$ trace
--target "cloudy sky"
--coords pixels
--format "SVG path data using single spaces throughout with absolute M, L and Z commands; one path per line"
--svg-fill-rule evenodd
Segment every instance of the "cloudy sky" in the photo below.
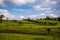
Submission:
M 0 0 L 0 16 L 2 14 L 6 16 L 4 17 L 8 17 L 10 19 L 20 19 L 20 20 L 24 18 L 29 18 L 34 19 L 41 18 L 45 18 L 47 16 L 53 17 L 57 17 L 60 16 L 60 0 Z

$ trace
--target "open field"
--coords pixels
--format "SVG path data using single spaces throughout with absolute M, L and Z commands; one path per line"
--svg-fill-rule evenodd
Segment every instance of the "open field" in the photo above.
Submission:
M 1 22 L 0 25 L 0 40 L 60 40 L 60 30 L 59 32 L 60 28 L 60 22 L 59 21 L 49 20 L 41 20 L 33 21 L 21 20 L 22 21 L 18 20 L 19 21 L 15 20 L 3 20 L 2 24 Z M 48 34 L 48 29 L 50 29 L 50 32 Z
M 0 40 L 60 40 L 59 38 L 46 35 L 33 35 L 23 34 L 19 34 L 7 33 L 0 33 Z

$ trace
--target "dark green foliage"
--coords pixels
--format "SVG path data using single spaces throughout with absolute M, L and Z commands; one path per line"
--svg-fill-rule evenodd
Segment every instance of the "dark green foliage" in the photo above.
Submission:
M 48 37 L 50 36 L 50 37 L 60 38 L 60 31 L 59 30 L 60 30 L 60 27 L 59 24 L 60 22 L 58 22 L 58 20 L 45 20 L 44 18 L 43 20 L 30 20 L 30 19 L 29 20 L 3 20 L 3 22 L 2 23 L 0 23 L 0 33 L 8 33 L 9 34 L 9 33 L 12 33 L 12 34 L 25 34 L 25 35 L 28 34 L 28 35 L 38 35 L 38 36 L 43 36 L 43 35 L 45 36 L 44 38 L 43 37 L 41 38 L 41 37 L 37 37 L 37 38 L 36 37 L 33 38 L 33 36 L 31 40 L 58 40 L 58 39 L 50 39 L 50 38 L 47 39 L 47 38 L 45 38 L 47 35 Z M 18 36 L 17 39 L 14 40 L 20 40 L 20 39 L 18 39 Z M 21 39 L 21 40 L 25 40 L 25 39 Z M 1 38 L 1 35 L 0 35 L 0 38 Z M 6 36 L 4 37 L 4 40 Z M 23 38 L 22 36 L 21 37 Z M 16 36 L 14 35 L 14 36 Z M 12 37 L 12 36 L 11 36 Z M 25 37 L 25 36 L 24 36 Z M 19 37 L 20 38 L 20 37 Z M 27 39 L 28 40 L 28 39 Z
M 57 23 L 50 23 L 52 22 L 48 23 L 48 25 L 57 25 Z
M 48 15 L 45 19 L 46 20 L 50 20 L 51 19 Z
M 20 24 L 24 24 L 22 22 L 18 22 Z
M 4 16 L 5 15 L 0 15 L 0 23 L 2 23 L 2 19 Z
M 60 17 L 56 18 L 59 20 L 57 21 L 60 21 Z
M 49 40 L 46 38 L 33 38 L 33 40 Z M 56 39 L 52 39 L 50 40 L 54 40 Z
M 18 20 L 13 20 L 11 21 L 16 23 L 17 21 Z
M 37 22 L 41 25 L 46 25 L 44 26 L 49 25 L 49 26 L 52 25 L 57 25 L 56 21 L 55 23 L 51 22 Z
M 49 28 L 47 28 L 48 34 L 50 33 L 51 29 Z

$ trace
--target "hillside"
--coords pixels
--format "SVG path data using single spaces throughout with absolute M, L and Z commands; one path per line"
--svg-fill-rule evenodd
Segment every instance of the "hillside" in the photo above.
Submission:
M 0 25 L 0 40 L 60 40 L 59 36 L 60 38 L 60 30 L 59 32 L 60 28 L 60 22 L 55 20 L 3 20 L 2 24 L 1 22 Z

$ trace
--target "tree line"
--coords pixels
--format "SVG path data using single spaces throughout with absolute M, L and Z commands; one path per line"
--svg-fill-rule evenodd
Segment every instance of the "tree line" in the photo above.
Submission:
M 60 21 L 60 16 L 55 18 L 50 18 L 49 16 L 45 16 L 47 17 L 43 19 L 40 18 L 39 20 L 53 20 Z M 2 22 L 4 17 L 6 17 L 4 15 L 0 15 L 0 24 Z M 35 20 L 31 20 L 30 18 L 26 19 L 22 19 L 25 20 L 32 21 L 33 22 Z M 39 22 L 35 21 L 36 22 L 38 23 Z

